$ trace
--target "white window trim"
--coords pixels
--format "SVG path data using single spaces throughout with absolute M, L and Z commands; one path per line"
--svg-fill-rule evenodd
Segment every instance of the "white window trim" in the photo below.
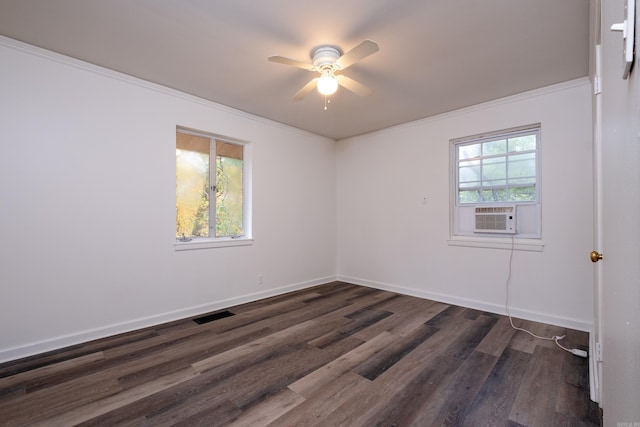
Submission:
M 521 239 L 515 238 L 513 242 L 509 238 L 487 237 L 461 236 L 453 236 L 449 238 L 447 242 L 449 246 L 470 247 L 496 249 L 503 249 L 510 250 L 512 249 L 520 251 L 542 252 L 544 248 L 544 242 L 540 239 Z
M 174 241 L 174 247 L 175 251 L 182 251 L 217 248 L 227 247 L 248 246 L 253 245 L 253 239 L 251 238 L 239 237 L 241 238 L 194 238 L 193 240 L 184 242 L 182 241 Z
M 542 239 L 541 210 L 542 203 L 541 190 L 541 166 L 542 150 L 541 143 L 542 127 L 540 123 L 534 124 L 460 138 L 450 140 L 450 180 L 451 184 L 450 193 L 450 233 L 447 242 L 449 246 L 490 248 L 495 249 L 509 249 L 528 251 L 542 252 L 544 247 Z M 536 202 L 514 202 L 476 203 L 462 204 L 458 203 L 458 184 L 457 180 L 458 168 L 456 149 L 458 144 L 486 139 L 499 135 L 524 131 L 537 129 L 538 135 L 536 182 Z M 485 206 L 490 204 L 495 205 L 507 204 L 512 205 L 535 205 L 537 209 L 538 220 L 537 227 L 538 231 L 536 235 L 514 234 L 513 239 L 500 234 L 456 234 L 455 217 L 457 208 L 466 207 Z
M 243 219 L 244 235 L 236 237 L 194 237 L 190 240 L 184 242 L 174 237 L 174 251 L 183 251 L 229 247 L 248 246 L 252 245 L 254 241 L 252 234 L 252 154 L 252 146 L 250 142 L 222 135 L 202 131 L 180 126 L 176 126 L 176 131 L 179 132 L 215 139 L 243 146 L 243 160 L 244 164 L 243 175 L 243 190 L 244 194 L 243 205 Z

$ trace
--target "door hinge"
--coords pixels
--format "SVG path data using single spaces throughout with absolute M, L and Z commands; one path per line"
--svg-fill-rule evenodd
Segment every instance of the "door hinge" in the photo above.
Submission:
M 595 76 L 594 74 L 593 88 L 594 86 L 594 95 L 599 95 L 602 91 L 601 83 L 601 79 L 600 75 L 596 74 Z
M 602 362 L 602 351 L 601 344 L 598 342 L 596 342 L 595 345 L 595 360 L 598 362 Z

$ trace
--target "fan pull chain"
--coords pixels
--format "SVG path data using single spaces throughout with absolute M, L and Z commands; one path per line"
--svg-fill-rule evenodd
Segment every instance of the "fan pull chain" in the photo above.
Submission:
M 324 110 L 326 111 L 328 108 L 328 103 L 329 105 L 331 101 L 325 94 L 325 101 Z

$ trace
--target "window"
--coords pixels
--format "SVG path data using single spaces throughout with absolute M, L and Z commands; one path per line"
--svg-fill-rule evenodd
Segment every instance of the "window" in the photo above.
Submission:
M 178 243 L 213 241 L 228 241 L 232 239 L 248 239 L 247 190 L 246 143 L 212 135 L 180 129 L 176 133 L 176 239 Z
M 469 142 L 456 144 L 457 179 L 458 191 L 457 202 L 461 204 L 472 203 L 517 202 L 534 202 L 538 199 L 536 182 L 537 172 L 537 153 L 538 129 L 534 129 L 493 136 Z
M 525 127 L 459 139 L 451 141 L 453 181 L 456 185 L 453 189 L 453 235 L 478 236 L 476 218 L 482 210 L 475 208 L 490 206 L 513 206 L 516 223 L 516 236 L 526 238 L 540 238 L 540 232 L 540 125 L 533 125 Z M 482 237 L 490 237 L 491 233 L 483 232 Z M 500 233 L 494 233 L 498 238 Z

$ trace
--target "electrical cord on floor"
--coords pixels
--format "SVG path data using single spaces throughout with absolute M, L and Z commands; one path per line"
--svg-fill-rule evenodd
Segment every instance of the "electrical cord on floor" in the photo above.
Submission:
M 511 247 L 508 268 L 508 274 L 506 282 L 506 294 L 505 305 L 506 313 L 509 319 L 511 327 L 516 330 L 524 332 L 538 339 L 552 341 L 554 341 L 558 347 L 577 356 L 585 358 L 588 356 L 586 351 L 578 349 L 569 349 L 560 344 L 558 340 L 564 339 L 566 335 L 559 336 L 555 335 L 551 337 L 543 337 L 523 328 L 515 326 L 509 309 L 509 290 L 512 272 L 512 264 L 515 247 L 515 241 L 514 236 L 511 236 Z

